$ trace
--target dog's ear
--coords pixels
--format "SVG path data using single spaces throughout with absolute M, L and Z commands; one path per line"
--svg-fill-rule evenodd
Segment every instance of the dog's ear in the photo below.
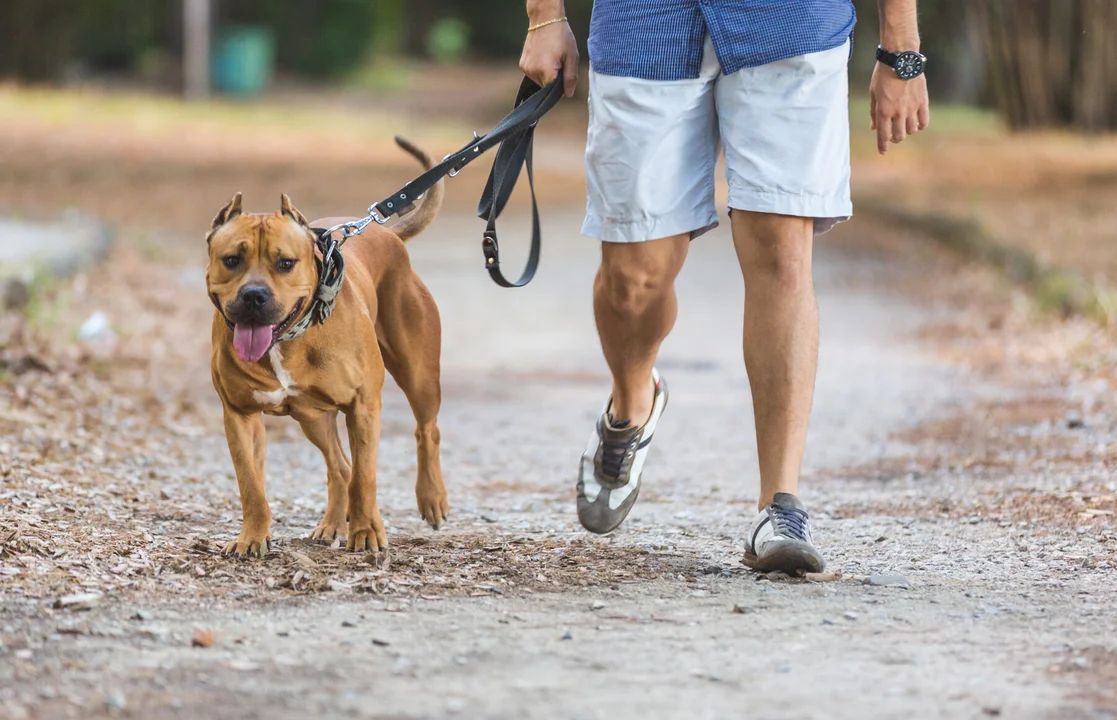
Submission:
M 309 223 L 305 217 L 291 202 L 289 198 L 286 194 L 281 194 L 281 207 L 280 214 L 293 220 L 302 227 L 309 227 Z
M 234 196 L 217 214 L 214 219 L 210 231 L 214 231 L 226 223 L 238 216 L 242 213 L 242 192 L 237 192 Z

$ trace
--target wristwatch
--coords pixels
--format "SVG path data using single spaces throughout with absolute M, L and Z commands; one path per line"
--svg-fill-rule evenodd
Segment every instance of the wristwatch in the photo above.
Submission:
M 876 57 L 878 61 L 892 68 L 900 79 L 905 80 L 915 79 L 923 73 L 927 57 L 917 52 L 909 51 L 894 53 L 890 52 L 878 46 Z

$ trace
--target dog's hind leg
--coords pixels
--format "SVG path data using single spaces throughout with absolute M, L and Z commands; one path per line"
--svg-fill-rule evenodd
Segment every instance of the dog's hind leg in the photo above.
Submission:
M 350 462 L 341 444 L 337 424 L 337 411 L 323 413 L 313 418 L 298 418 L 299 422 L 304 434 L 321 452 L 326 463 L 328 488 L 327 506 L 322 520 L 310 535 L 311 539 L 329 543 L 339 537 L 344 539 L 346 535 L 349 485 L 352 472 Z
M 441 400 L 440 365 L 441 339 L 440 319 L 435 301 L 426 286 L 412 272 L 410 282 L 401 282 L 401 291 L 393 294 L 391 305 L 385 303 L 381 307 L 391 307 L 396 312 L 383 314 L 378 320 L 377 333 L 386 368 L 406 396 L 416 419 L 417 463 L 416 498 L 420 514 L 434 529 L 439 527 L 449 511 L 449 506 L 440 463 L 440 432 L 436 422 Z

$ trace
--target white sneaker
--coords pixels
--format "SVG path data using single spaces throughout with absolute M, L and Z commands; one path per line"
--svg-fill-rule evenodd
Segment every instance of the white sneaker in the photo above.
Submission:
M 754 519 L 746 540 L 746 550 L 743 562 L 746 566 L 762 572 L 781 571 L 792 576 L 806 572 L 821 572 L 826 564 L 821 554 L 813 544 L 808 514 L 797 497 L 789 493 L 776 493 L 772 503 L 758 513 Z
M 668 397 L 666 384 L 653 368 L 654 394 L 652 410 L 648 420 L 641 426 L 633 428 L 628 420 L 618 421 L 611 416 L 612 401 L 610 397 L 581 458 L 577 486 L 577 509 L 580 522 L 589 531 L 600 534 L 611 532 L 622 523 L 637 499 L 642 470 L 656 426 L 666 406 Z

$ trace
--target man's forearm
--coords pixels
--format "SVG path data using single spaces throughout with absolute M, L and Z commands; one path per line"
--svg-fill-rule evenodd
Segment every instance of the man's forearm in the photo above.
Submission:
M 530 24 L 535 24 L 559 18 L 565 16 L 564 4 L 564 0 L 527 0 L 526 5 L 526 9 Z M 882 3 L 888 0 L 881 0 Z
M 920 47 L 917 13 L 917 0 L 878 0 L 880 23 L 880 45 L 890 52 L 909 51 L 919 51 Z M 529 9 L 533 1 L 529 0 Z

